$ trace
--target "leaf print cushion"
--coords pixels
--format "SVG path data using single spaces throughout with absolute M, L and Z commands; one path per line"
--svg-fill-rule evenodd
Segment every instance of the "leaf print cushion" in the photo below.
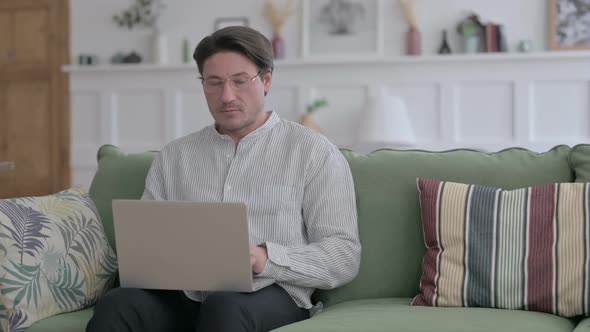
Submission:
M 40 197 L 28 197 L 0 200 L 0 332 L 11 331 L 21 331 L 37 321 L 57 314 L 79 310 L 94 304 L 100 296 L 113 286 L 117 265 L 116 257 L 107 240 L 97 209 L 85 190 L 78 188 L 72 188 L 53 195 Z

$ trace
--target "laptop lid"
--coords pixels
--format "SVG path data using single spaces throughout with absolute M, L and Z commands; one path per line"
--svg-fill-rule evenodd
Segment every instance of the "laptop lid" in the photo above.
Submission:
M 254 290 L 249 250 L 249 240 L 246 205 L 242 203 L 214 203 L 174 201 L 128 200 L 113 200 L 113 215 L 121 286 L 134 288 L 214 291 L 239 291 L 246 292 Z

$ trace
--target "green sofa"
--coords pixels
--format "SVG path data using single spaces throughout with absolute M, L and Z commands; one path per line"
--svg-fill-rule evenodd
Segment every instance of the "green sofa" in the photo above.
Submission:
M 354 281 L 338 289 L 327 291 L 319 291 L 314 294 L 315 299 L 324 302 L 325 310 L 309 320 L 278 329 L 282 332 L 313 331 L 513 331 L 523 332 L 564 331 L 590 331 L 590 318 L 568 319 L 544 313 L 480 308 L 439 308 L 409 306 L 411 299 L 418 291 L 424 247 L 416 180 L 417 176 L 458 182 L 491 185 L 510 189 L 556 182 L 590 182 L 590 145 L 579 145 L 572 148 L 561 145 L 541 154 L 518 148 L 513 148 L 493 153 L 485 153 L 472 150 L 454 150 L 444 152 L 381 150 L 368 154 L 359 154 L 346 150 L 342 150 L 350 165 L 354 179 L 358 208 L 358 218 L 361 241 L 363 246 L 360 273 Z M 98 169 L 89 191 L 98 206 L 109 241 L 114 246 L 111 205 L 113 198 L 139 198 L 143 190 L 145 177 L 155 152 L 139 154 L 125 154 L 115 147 L 107 144 L 98 151 Z M 38 322 L 26 331 L 32 332 L 58 332 L 82 331 L 92 313 L 92 307 L 81 311 L 55 316 Z

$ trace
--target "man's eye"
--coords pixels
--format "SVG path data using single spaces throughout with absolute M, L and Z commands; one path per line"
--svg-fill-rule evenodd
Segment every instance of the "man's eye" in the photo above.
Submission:
M 237 85 L 242 85 L 246 84 L 248 80 L 245 78 L 235 78 L 237 79 L 233 79 L 234 84 Z
M 208 80 L 207 83 L 208 85 L 213 86 L 219 86 L 223 84 L 223 81 L 221 80 Z

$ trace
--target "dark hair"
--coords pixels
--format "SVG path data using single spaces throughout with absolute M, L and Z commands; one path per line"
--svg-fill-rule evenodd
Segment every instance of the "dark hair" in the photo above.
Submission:
M 193 57 L 197 64 L 199 73 L 203 74 L 203 65 L 208 58 L 219 52 L 228 51 L 236 52 L 245 56 L 249 59 L 257 66 L 260 71 L 273 69 L 273 53 L 270 41 L 263 35 L 259 32 L 251 28 L 243 26 L 231 26 L 218 30 L 201 40 L 194 51 Z

